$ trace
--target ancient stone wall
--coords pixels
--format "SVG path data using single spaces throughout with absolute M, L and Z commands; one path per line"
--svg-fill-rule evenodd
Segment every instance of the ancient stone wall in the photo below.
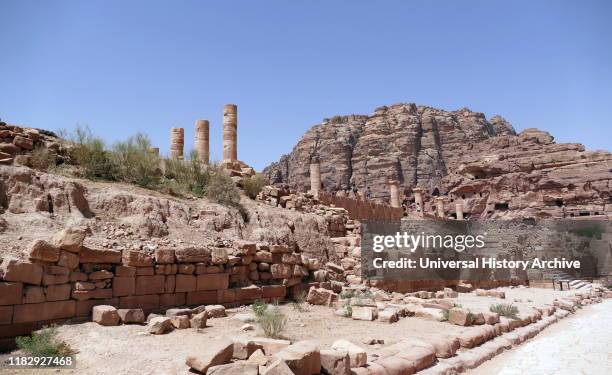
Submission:
M 397 207 L 392 207 L 363 200 L 359 200 L 346 197 L 340 197 L 326 193 L 319 192 L 319 198 L 320 202 L 326 205 L 331 205 L 343 208 L 347 210 L 349 215 L 352 219 L 363 220 L 398 220 L 402 218 L 404 213 L 404 209 Z
M 211 304 L 237 305 L 250 303 L 257 299 L 271 300 L 284 297 L 294 289 L 302 287 L 307 280 L 326 280 L 326 271 L 320 269 L 319 261 L 291 251 L 285 245 L 273 245 L 237 240 L 225 247 L 194 247 L 147 250 L 97 250 L 82 245 L 89 228 L 72 227 L 59 232 L 52 239 L 35 241 L 31 246 L 28 260 L 13 258 L 4 259 L 0 268 L 0 340 L 29 333 L 45 324 L 76 318 L 88 318 L 93 306 L 102 304 L 125 308 L 141 308 L 148 312 L 176 306 Z

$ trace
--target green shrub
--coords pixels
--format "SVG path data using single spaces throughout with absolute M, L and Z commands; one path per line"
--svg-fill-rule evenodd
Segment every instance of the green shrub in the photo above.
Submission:
M 159 185 L 161 175 L 160 166 L 160 160 L 158 156 L 150 151 L 151 147 L 151 143 L 148 137 L 143 134 L 139 133 L 134 136 L 130 137 L 125 141 L 114 143 L 112 156 L 119 168 L 120 181 L 131 183 L 147 188 L 153 188 Z
M 66 343 L 57 338 L 56 328 L 52 326 L 43 329 L 37 332 L 33 332 L 30 336 L 21 336 L 16 338 L 17 347 L 30 355 L 35 356 L 65 356 L 73 354 L 74 350 Z
M 450 310 L 446 309 L 443 309 L 442 312 L 442 321 L 447 321 L 449 320 L 449 316 Z
M 343 312 L 344 317 L 351 317 L 352 315 L 352 306 L 350 302 L 350 300 L 347 300 L 344 305 L 343 308 L 344 311 Z
M 501 303 L 499 304 L 495 304 L 491 305 L 489 309 L 491 312 L 499 314 L 501 316 L 507 317 L 513 319 L 518 319 L 518 313 L 519 311 L 517 307 L 511 304 L 505 303 Z
M 201 164 L 197 157 L 197 153 L 194 149 L 189 155 L 188 160 L 170 159 L 166 159 L 164 162 L 164 179 L 175 182 L 176 188 L 184 192 L 189 192 L 196 196 L 201 197 L 204 195 L 204 190 L 209 178 L 209 174 L 207 168 Z
M 261 191 L 267 182 L 265 178 L 262 174 L 257 174 L 248 178 L 243 178 L 241 181 L 241 185 L 247 196 L 251 198 L 251 199 L 255 199 L 256 197 Z
M 73 134 L 68 136 L 75 144 L 69 151 L 69 154 L 72 164 L 79 166 L 77 173 L 80 177 L 91 179 L 117 180 L 119 173 L 118 167 L 112 158 L 112 153 L 106 150 L 104 141 L 100 138 L 94 137 L 89 128 L 77 126 Z
M 345 299 L 349 299 L 355 296 L 355 292 L 352 290 L 345 290 L 340 293 L 340 298 Z
M 306 301 L 307 295 L 306 291 L 301 290 L 303 291 L 301 291 L 294 295 L 294 300 L 292 304 L 293 308 L 298 311 L 300 312 L 304 312 L 308 310 Z
M 258 323 L 267 337 L 273 338 L 277 338 L 281 337 L 281 333 L 284 331 L 287 321 L 286 317 L 277 305 L 275 305 L 266 309 L 263 313 L 257 320 Z
M 257 318 L 261 317 L 268 308 L 268 304 L 264 301 L 260 299 L 256 299 L 258 300 L 255 300 L 251 307 L 253 311 L 253 312 Z
M 238 205 L 240 201 L 240 196 L 238 190 L 230 176 L 221 168 L 217 165 L 211 164 L 208 168 L 208 180 L 204 190 L 204 195 L 208 198 L 219 203 L 226 205 Z

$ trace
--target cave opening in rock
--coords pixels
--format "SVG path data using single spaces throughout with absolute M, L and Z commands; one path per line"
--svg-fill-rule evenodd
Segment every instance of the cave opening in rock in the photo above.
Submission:
M 504 211 L 509 209 L 509 204 L 504 202 L 498 202 L 500 203 L 495 203 L 494 208 L 496 210 L 500 211 Z
M 555 200 L 555 205 L 558 207 L 562 207 L 564 204 L 563 200 L 559 199 Z

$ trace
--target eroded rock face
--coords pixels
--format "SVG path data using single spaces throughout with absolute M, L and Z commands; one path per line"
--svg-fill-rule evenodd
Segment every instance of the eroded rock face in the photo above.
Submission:
M 439 195 L 447 196 L 444 205 L 445 216 L 454 215 L 456 203 L 461 202 L 466 217 L 512 217 L 521 216 L 552 217 L 598 215 L 612 212 L 610 192 L 612 176 L 612 153 L 603 151 L 588 152 L 579 144 L 556 144 L 550 134 L 536 129 L 527 129 L 517 135 L 510 123 L 498 115 L 487 120 L 483 114 L 464 109 L 450 112 L 410 103 L 378 108 L 372 115 L 337 116 L 311 128 L 288 155 L 266 168 L 264 172 L 272 182 L 283 182 L 302 192 L 309 188 L 309 162 L 314 153 L 319 155 L 322 182 L 325 189 L 332 192 L 350 188 L 353 184 L 362 192 L 369 188 L 372 199 L 389 202 L 388 179 L 400 181 L 400 190 L 409 205 L 415 200 L 410 189 L 417 186 L 424 189 L 426 212 L 435 213 L 432 196 Z

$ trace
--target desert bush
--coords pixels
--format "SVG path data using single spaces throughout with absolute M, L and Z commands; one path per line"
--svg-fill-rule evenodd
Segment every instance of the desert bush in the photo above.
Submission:
M 298 311 L 300 312 L 304 312 L 308 310 L 306 301 L 307 297 L 307 292 L 302 290 L 295 294 L 293 298 L 294 300 L 292 303 L 293 308 Z
M 204 195 L 208 198 L 219 203 L 226 205 L 238 205 L 240 201 L 240 196 L 238 190 L 230 176 L 221 168 L 218 165 L 212 164 L 207 168 L 208 177 L 207 183 L 204 189 Z
M 57 155 L 49 150 L 48 148 L 43 146 L 35 148 L 31 155 L 30 161 L 33 168 L 42 171 L 46 171 L 53 167 L 55 167 L 57 163 Z
M 21 336 L 16 338 L 17 347 L 30 355 L 35 356 L 65 356 L 73 354 L 74 350 L 69 345 L 58 338 L 57 337 L 56 327 L 52 326 L 43 329 L 37 332 L 33 332 L 30 336 Z
M 518 312 L 519 312 L 517 307 L 511 304 L 505 303 L 501 303 L 499 304 L 495 304 L 491 305 L 489 309 L 491 312 L 499 314 L 501 316 L 507 317 L 513 319 L 518 319 Z
M 347 300 L 344 305 L 343 308 L 343 313 L 344 317 L 352 317 L 352 306 L 350 302 L 350 300 Z
M 355 296 L 355 292 L 352 290 L 345 290 L 341 292 L 339 296 L 343 299 L 349 299 Z
M 194 149 L 189 155 L 188 159 L 184 161 L 177 159 L 169 159 L 165 160 L 164 177 L 168 180 L 174 181 L 178 189 L 184 192 L 189 192 L 196 196 L 201 197 L 204 195 L 204 191 L 209 179 L 209 174 L 206 166 L 202 165 L 198 159 L 197 153 Z
M 257 318 L 261 317 L 268 308 L 268 304 L 264 301 L 260 299 L 256 299 L 258 300 L 255 300 L 251 307 L 255 316 Z
M 160 160 L 158 156 L 150 151 L 151 147 L 151 143 L 148 137 L 143 134 L 139 133 L 134 136 L 130 137 L 125 141 L 114 143 L 112 156 L 119 169 L 119 179 L 124 182 L 133 183 L 140 186 L 148 188 L 154 188 L 160 183 Z
M 284 330 L 287 322 L 287 318 L 286 317 L 277 305 L 275 305 L 266 309 L 265 309 L 261 316 L 257 320 L 258 323 L 267 337 L 274 338 L 279 338 Z
M 252 199 L 255 199 L 256 197 L 261 191 L 267 182 L 265 178 L 262 174 L 257 174 L 248 178 L 242 178 L 241 183 L 242 187 L 246 195 Z
M 442 321 L 447 321 L 449 320 L 449 316 L 450 310 L 448 309 L 443 309 L 442 312 Z
M 65 136 L 76 144 L 69 150 L 69 155 L 72 163 L 80 167 L 75 173 L 81 177 L 91 179 L 118 180 L 119 169 L 112 158 L 111 152 L 107 151 L 103 140 L 93 136 L 90 129 L 86 127 L 77 126 L 73 134 Z

